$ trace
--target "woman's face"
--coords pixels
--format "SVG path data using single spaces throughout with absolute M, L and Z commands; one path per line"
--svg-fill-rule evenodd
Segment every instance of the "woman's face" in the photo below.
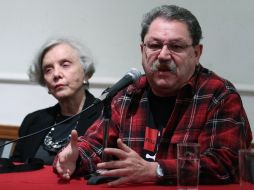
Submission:
M 83 91 L 83 82 L 85 78 L 83 67 L 80 62 L 80 59 L 77 51 L 67 44 L 63 43 L 55 46 L 46 53 L 43 58 L 42 62 L 42 66 L 45 83 L 48 89 L 49 93 L 53 95 L 56 99 L 61 100 L 71 98 L 75 96 L 78 93 Z

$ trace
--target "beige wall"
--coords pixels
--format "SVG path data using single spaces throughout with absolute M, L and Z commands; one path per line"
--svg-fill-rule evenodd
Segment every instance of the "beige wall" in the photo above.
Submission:
M 0 28 L 1 26 L 0 45 L 1 58 L 0 69 L 0 79 L 2 74 L 26 74 L 28 66 L 32 61 L 37 50 L 46 39 L 52 36 L 66 35 L 74 37 L 85 43 L 92 53 L 97 63 L 95 77 L 112 77 L 119 78 L 132 67 L 142 70 L 140 62 L 140 50 L 139 46 L 140 40 L 140 24 L 143 14 L 153 7 L 164 4 L 176 4 L 187 8 L 193 12 L 200 22 L 203 32 L 204 37 L 202 41 L 204 48 L 201 63 L 234 83 L 249 84 L 254 84 L 254 66 L 253 62 L 254 58 L 253 49 L 254 40 L 253 36 L 254 32 L 254 0 L 143 0 L 45 0 L 41 1 L 27 0 L 2 0 L 0 3 Z

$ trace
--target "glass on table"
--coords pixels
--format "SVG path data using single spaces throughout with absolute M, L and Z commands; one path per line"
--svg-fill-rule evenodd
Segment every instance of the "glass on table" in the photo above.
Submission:
M 199 180 L 200 157 L 200 145 L 197 143 L 180 143 L 178 144 L 177 145 L 177 189 L 180 190 L 198 190 Z

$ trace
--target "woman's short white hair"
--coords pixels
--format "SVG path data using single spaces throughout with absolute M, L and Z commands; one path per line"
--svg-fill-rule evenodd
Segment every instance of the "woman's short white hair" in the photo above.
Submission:
M 49 50 L 56 46 L 60 44 L 67 44 L 69 45 L 77 51 L 80 58 L 80 62 L 83 66 L 84 71 L 86 79 L 90 79 L 91 78 L 95 71 L 94 63 L 92 58 L 89 54 L 87 49 L 82 45 L 76 41 L 72 39 L 68 38 L 58 38 L 56 39 L 52 39 L 46 42 L 41 48 L 37 54 L 33 62 L 30 66 L 28 72 L 29 77 L 31 81 L 38 83 L 43 86 L 45 86 L 45 83 L 43 75 L 42 62 L 45 55 Z

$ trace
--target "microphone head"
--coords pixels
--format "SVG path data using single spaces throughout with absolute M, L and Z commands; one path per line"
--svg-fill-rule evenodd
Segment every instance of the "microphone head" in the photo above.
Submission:
M 130 68 L 132 69 L 128 72 L 127 73 L 126 75 L 132 76 L 131 77 L 133 81 L 134 82 L 140 78 L 141 76 L 141 72 L 135 68 Z

